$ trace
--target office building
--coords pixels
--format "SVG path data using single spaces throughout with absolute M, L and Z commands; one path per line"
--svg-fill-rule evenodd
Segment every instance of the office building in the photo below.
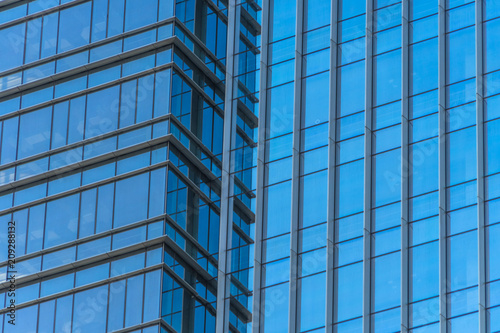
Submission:
M 0 2 L 0 221 L 0 300 L 3 332 L 238 333 L 334 332 L 493 333 L 500 330 L 500 174 L 500 0 L 487 0 L 61 0 L 5 1 Z M 9 265 L 8 243 L 15 241 L 15 264 Z

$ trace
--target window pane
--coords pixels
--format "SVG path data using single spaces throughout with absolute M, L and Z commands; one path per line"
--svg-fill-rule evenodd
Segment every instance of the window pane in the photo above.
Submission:
M 485 127 L 486 145 L 485 150 L 486 154 L 486 162 L 485 160 L 486 168 L 486 174 L 489 175 L 495 173 L 500 172 L 500 154 L 498 153 L 500 150 L 500 120 L 498 120 L 487 123 Z
M 432 243 L 411 248 L 409 252 L 411 273 L 410 280 L 410 301 L 412 302 L 439 295 L 439 245 L 437 241 Z
M 48 202 L 47 205 L 47 211 L 44 248 L 48 248 L 57 245 L 65 243 L 76 239 L 78 227 L 79 203 L 80 197 L 79 193 L 71 196 Z
M 374 103 L 376 106 L 397 100 L 401 98 L 401 50 L 397 50 L 375 57 L 374 60 Z M 356 80 L 356 84 L 360 84 Z
M 285 0 L 276 0 L 271 2 L 270 9 L 270 13 L 269 38 L 270 42 L 279 40 L 288 37 L 295 35 L 295 24 L 296 6 L 295 1 Z
M 400 281 L 401 277 L 400 273 L 401 269 L 400 256 L 400 252 L 376 258 L 372 260 L 374 275 L 372 282 L 372 289 L 373 297 L 372 301 L 373 307 L 372 311 L 378 311 L 393 307 L 400 305 Z
M 410 77 L 410 94 L 416 94 L 433 89 L 438 87 L 438 39 L 436 38 L 410 46 L 410 69 L 409 73 Z
M 58 53 L 66 51 L 85 45 L 89 43 L 91 8 L 91 2 L 85 2 L 85 3 L 65 9 L 60 12 L 59 32 L 58 49 Z
M 330 23 L 330 0 L 307 0 L 304 5 L 305 14 L 304 17 L 304 31 L 308 31 L 313 29 L 327 25 Z
M 5 71 L 12 68 L 17 67 L 23 64 L 24 47 L 25 31 L 25 24 L 23 23 L 17 25 L 0 30 L 0 45 L 2 45 L 2 52 L 0 52 L 0 72 Z
M 264 328 L 265 332 L 282 333 L 288 333 L 288 306 L 289 284 L 285 283 L 277 286 L 265 289 L 262 292 L 263 306 L 265 309 L 265 313 L 272 313 L 272 316 L 266 316 L 264 320 Z
M 448 83 L 454 83 L 475 76 L 475 31 L 474 27 L 471 27 L 451 33 L 452 34 L 447 35 L 448 52 L 446 53 L 448 57 L 447 80 Z
M 447 143 L 448 152 L 447 157 L 449 165 L 447 175 L 448 185 L 453 185 L 467 181 L 476 178 L 476 131 L 475 126 L 467 129 L 448 134 Z
M 336 209 L 336 217 L 341 217 L 363 211 L 363 200 L 364 186 L 363 182 L 364 176 L 364 165 L 363 161 L 358 161 L 337 167 L 336 176 L 337 181 L 336 198 L 338 198 L 338 204 L 335 205 Z
M 453 278 L 450 279 L 449 291 L 461 289 L 475 285 L 478 283 L 477 277 L 478 273 L 477 266 L 478 262 L 477 253 L 477 232 L 473 231 L 455 236 L 449 238 L 448 244 L 449 276 Z
M 300 298 L 300 302 L 299 304 L 300 308 L 299 313 L 300 317 L 300 332 L 305 331 L 325 325 L 325 312 L 326 274 L 322 273 L 309 277 L 301 279 L 299 288 Z
M 293 98 L 289 97 L 294 95 L 294 83 L 284 85 L 268 90 L 268 117 L 267 121 L 269 130 L 267 132 L 268 139 L 280 135 L 292 132 L 293 122 Z
M 326 215 L 327 211 L 326 209 L 327 205 L 327 170 L 301 178 L 301 204 L 301 221 L 300 225 L 302 228 L 323 222 L 327 219 Z
M 364 110 L 365 105 L 364 104 L 365 88 L 364 84 L 365 78 L 365 61 L 361 61 L 356 63 L 349 65 L 340 68 L 338 80 L 339 80 L 339 98 L 340 116 L 345 116 L 360 111 Z
M 114 222 L 114 228 L 122 226 L 145 219 L 147 218 L 148 198 L 149 173 L 146 173 L 119 181 L 116 184 L 116 192 Z
M 125 28 L 125 31 L 128 31 L 156 22 L 157 16 L 158 0 L 127 0 L 126 3 Z M 139 16 L 138 13 L 142 13 Z
M 265 201 L 266 205 L 267 217 L 265 237 L 267 238 L 282 234 L 290 231 L 291 203 L 291 181 L 272 186 L 267 188 Z
M 418 143 L 411 146 L 409 150 L 410 152 L 410 195 L 414 196 L 430 192 L 438 189 L 438 180 L 439 176 L 438 159 L 438 139 L 437 138 Z
M 119 86 L 112 87 L 89 94 L 87 98 L 87 110 L 85 128 L 85 138 L 91 138 L 105 133 L 117 129 L 118 116 L 119 94 Z
M 400 148 L 392 151 L 374 156 L 373 159 L 373 177 L 374 185 L 372 189 L 373 198 L 372 199 L 372 205 L 376 207 L 393 202 L 397 201 L 401 199 L 401 153 Z
M 363 264 L 361 263 L 356 264 L 340 268 L 337 270 L 335 291 L 338 296 L 338 302 L 337 306 L 334 306 L 335 312 L 335 321 L 338 322 L 353 318 L 362 315 L 363 285 Z
M 328 121 L 329 109 L 329 73 L 327 72 L 304 79 L 302 88 L 303 90 L 303 96 L 302 127 L 308 127 Z
M 121 281 L 115 282 L 110 284 L 109 310 L 108 317 L 108 323 L 107 325 L 108 331 L 113 331 L 121 329 L 124 327 L 124 319 L 125 299 L 126 279 Z

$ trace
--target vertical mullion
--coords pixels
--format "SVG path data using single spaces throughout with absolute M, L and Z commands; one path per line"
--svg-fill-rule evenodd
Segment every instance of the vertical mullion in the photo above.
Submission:
M 366 7 L 366 48 L 365 59 L 366 63 L 365 72 L 365 147 L 364 174 L 364 235 L 363 240 L 364 244 L 363 253 L 363 332 L 367 333 L 371 332 L 370 323 L 371 301 L 371 202 L 372 176 L 372 111 L 373 103 L 372 99 L 373 87 L 373 43 L 372 39 L 373 33 L 373 0 L 368 0 Z
M 329 98 L 329 119 L 328 162 L 327 219 L 327 260 L 326 283 L 326 317 L 325 321 L 326 327 L 326 333 L 334 333 L 334 309 L 336 296 L 334 294 L 335 258 L 334 254 L 335 248 L 335 180 L 336 154 L 336 138 L 337 90 L 337 50 L 338 26 L 337 22 L 338 18 L 338 6 L 337 2 L 332 2 L 331 7 L 330 34 L 330 70 L 329 79 L 330 83 Z
M 440 332 L 443 333 L 447 332 L 447 288 L 448 284 L 447 275 L 447 264 L 446 213 L 446 120 L 446 21 L 446 0 L 439 0 L 438 28 L 439 57 L 438 63 L 439 71 L 439 86 L 438 90 L 439 110 L 439 196 L 439 294 Z
M 409 114 L 409 22 L 409 1 L 402 1 L 402 110 L 401 125 L 402 129 L 401 154 L 401 171 L 402 175 L 401 192 L 401 333 L 408 332 L 409 326 L 408 306 L 409 300 L 409 270 L 408 229 L 409 211 L 408 207 L 409 185 L 409 179 L 410 175 L 409 168 L 409 126 L 408 122 Z
M 269 1 L 263 1 L 262 6 L 262 17 L 260 71 L 259 102 L 258 137 L 257 159 L 256 204 L 254 247 L 254 284 L 253 303 L 252 307 L 253 311 L 252 316 L 252 333 L 257 333 L 261 332 L 260 328 L 264 318 L 264 307 L 261 299 L 262 269 L 262 243 L 264 223 L 266 222 L 264 218 L 264 210 L 265 200 L 264 195 L 265 151 L 266 125 L 267 85 L 268 46 L 269 22 L 269 12 L 270 6 Z
M 239 37 L 240 7 L 238 6 L 239 0 L 230 0 L 228 6 L 228 17 L 226 81 L 225 92 L 225 109 L 223 129 L 223 144 L 221 202 L 220 216 L 219 249 L 217 300 L 216 333 L 224 333 L 229 332 L 229 314 L 230 292 L 231 281 L 230 277 L 231 263 L 231 257 L 230 249 L 232 242 L 232 230 L 234 182 L 232 171 L 234 167 L 234 156 L 231 151 L 235 141 L 236 129 L 237 100 L 232 98 L 237 95 L 233 91 L 238 88 L 235 76 L 236 65 L 235 56 L 239 44 L 236 39 Z
M 485 219 L 485 207 L 484 200 L 485 196 L 484 171 L 484 162 L 485 158 L 484 147 L 484 116 L 483 87 L 484 83 L 483 74 L 483 4 L 483 0 L 476 0 L 475 6 L 476 42 L 476 108 L 477 162 L 478 223 L 478 259 L 479 279 L 478 283 L 479 323 L 478 333 L 486 333 L 486 276 Z
M 289 332 L 293 333 L 297 332 L 297 327 L 300 322 L 300 311 L 297 310 L 300 305 L 299 287 L 298 276 L 298 250 L 298 241 L 300 194 L 300 143 L 302 88 L 302 48 L 304 4 L 307 0 L 296 0 L 296 7 L 295 51 L 295 63 L 293 119 L 292 167 L 292 204 L 290 232 L 290 268 L 289 301 Z

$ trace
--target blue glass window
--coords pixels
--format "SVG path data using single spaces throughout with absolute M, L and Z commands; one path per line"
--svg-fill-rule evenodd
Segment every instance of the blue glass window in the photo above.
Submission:
M 68 327 L 68 323 L 71 323 L 72 319 L 73 299 L 73 294 L 65 297 L 57 299 L 56 305 L 55 326 L 55 331 L 60 332 L 64 332 Z
M 125 294 L 126 284 L 125 279 L 121 281 L 115 282 L 110 284 L 110 289 L 112 292 L 109 299 L 109 308 L 107 330 L 112 331 L 120 329 L 124 327 Z
M 339 91 L 340 115 L 345 116 L 365 109 L 365 102 L 364 98 L 365 94 L 365 85 L 359 83 L 365 81 L 365 64 L 364 60 L 359 62 L 341 67 L 339 71 Z
M 75 294 L 74 305 L 74 312 L 72 329 L 76 331 L 78 329 L 87 332 L 104 333 L 106 330 L 106 311 L 99 311 L 88 304 L 88 299 L 101 300 L 108 298 L 108 285 L 103 286 L 80 292 Z M 88 319 L 92 317 L 92 321 Z M 92 316 L 89 314 L 92 313 Z
M 325 305 L 324 296 L 326 292 L 326 273 L 318 274 L 310 277 L 304 278 L 300 280 L 300 331 L 305 331 L 325 325 Z
M 372 282 L 372 307 L 373 305 L 372 311 L 378 311 L 400 305 L 400 284 L 401 274 L 400 276 L 401 264 L 400 253 L 394 253 L 392 254 L 386 255 L 372 260 L 372 266 L 374 270 L 374 276 Z
M 87 100 L 87 109 L 85 127 L 85 138 L 91 138 L 105 133 L 117 129 L 118 116 L 119 94 L 119 86 L 115 86 L 109 88 L 97 91 L 88 95 Z
M 453 83 L 475 76 L 475 31 L 474 27 L 471 27 L 454 32 L 447 35 L 448 52 L 447 83 Z
M 266 237 L 267 238 L 282 234 L 290 231 L 291 203 L 291 182 L 289 181 L 280 184 L 268 187 L 266 193 L 265 199 L 267 203 L 266 210 L 267 210 Z
M 438 39 L 437 38 L 426 41 L 410 46 L 410 90 L 411 94 L 416 94 L 433 89 L 438 87 Z
M 438 9 L 438 0 L 421 0 L 417 1 L 412 1 L 411 4 L 411 10 L 410 8 L 411 15 L 411 19 L 413 20 L 426 16 L 437 13 Z
M 44 16 L 43 21 L 42 39 L 41 48 L 41 58 L 49 57 L 56 54 L 57 39 L 58 25 L 59 15 L 59 11 L 55 12 Z
M 330 0 L 307 0 L 304 5 L 305 9 L 304 22 L 304 30 L 306 31 L 321 27 L 330 24 Z
M 401 153 L 400 148 L 389 152 L 377 155 L 373 157 L 373 173 L 374 185 L 372 191 L 372 203 L 374 207 L 376 207 L 400 200 L 401 196 L 401 192 L 400 188 L 401 184 Z
M 44 248 L 50 247 L 77 239 L 76 238 L 78 227 L 78 218 L 80 194 L 76 194 L 74 195 L 51 201 L 47 203 L 47 211 Z M 64 224 L 60 222 L 64 220 Z
M 58 53 L 66 51 L 88 44 L 90 39 L 90 29 L 91 7 L 91 2 L 86 2 L 81 4 L 65 9 L 60 12 L 58 48 Z
M 337 182 L 337 187 L 336 192 L 338 200 L 338 204 L 336 205 L 336 217 L 341 217 L 362 211 L 363 209 L 363 199 L 364 187 L 363 183 L 364 175 L 364 165 L 363 161 L 357 161 L 337 167 L 337 172 L 336 176 Z
M 485 8 L 484 12 L 485 16 L 485 19 L 489 19 L 494 18 L 500 16 L 500 4 L 495 0 L 484 0 L 483 4 Z
M 119 181 L 116 184 L 116 194 L 114 212 L 115 210 L 114 219 L 114 228 L 118 227 L 142 220 L 147 218 L 148 198 L 149 173 L 146 173 Z
M 498 153 L 500 150 L 500 120 L 490 122 L 485 125 L 486 146 L 485 144 L 486 159 L 485 163 L 486 167 L 486 173 L 487 175 L 495 173 L 500 171 L 500 154 Z
M 327 171 L 323 171 L 306 176 L 301 178 L 301 203 L 302 201 L 301 210 L 301 219 L 300 221 L 301 227 L 306 227 L 326 221 L 327 205 Z
M 0 54 L 0 72 L 2 72 L 12 68 L 17 67 L 23 64 L 24 47 L 25 31 L 25 25 L 24 23 L 16 25 L 0 30 L 0 45 L 3 45 L 3 50 Z
M 412 275 L 410 278 L 411 302 L 439 295 L 439 246 L 438 241 L 424 245 L 415 247 L 410 249 L 410 263 Z
M 108 27 L 107 36 L 110 37 L 123 33 L 124 23 L 125 0 L 109 0 Z
M 160 300 L 161 291 L 160 293 L 161 276 L 160 271 L 154 271 L 152 272 L 146 273 L 145 278 L 144 296 L 143 315 L 143 322 L 147 322 L 159 318 Z
M 325 73 L 313 76 L 303 80 L 303 112 L 302 127 L 308 127 L 328 121 L 329 109 L 329 73 L 325 71 Z
M 449 291 L 453 291 L 476 285 L 478 282 L 477 277 L 478 273 L 477 266 L 478 262 L 477 243 L 477 232 L 475 231 L 451 237 L 448 241 L 448 251 L 449 269 L 448 273 L 450 277 Z
M 268 119 L 267 121 L 269 130 L 267 132 L 269 138 L 292 132 L 293 124 L 293 98 L 289 97 L 294 95 L 294 86 L 292 82 L 269 90 L 268 93 Z
M 344 19 L 359 15 L 365 13 L 366 9 L 366 7 L 365 0 L 341 0 L 343 1 L 339 1 L 339 11 L 341 19 Z
M 143 274 L 127 279 L 127 294 L 126 298 L 125 319 L 125 326 L 131 326 L 139 324 L 142 322 L 142 312 L 138 311 L 137 304 L 143 304 L 144 275 Z
M 452 185 L 476 178 L 476 131 L 475 126 L 467 129 L 449 133 L 447 140 L 449 171 L 447 174 L 448 185 Z
M 340 268 L 336 271 L 338 276 L 336 290 L 335 289 L 338 299 L 338 304 L 334 308 L 336 312 L 336 321 L 342 321 L 354 318 L 362 315 L 363 285 L 363 264 L 361 263 L 356 264 Z
M 380 105 L 397 100 L 401 98 L 401 50 L 397 50 L 375 57 L 374 60 L 374 105 Z
M 295 1 L 285 0 L 276 0 L 272 2 L 271 1 L 270 12 L 269 38 L 270 42 L 275 41 L 289 37 L 295 35 L 295 28 L 296 8 Z
M 415 196 L 435 190 L 438 188 L 438 179 L 439 175 L 438 160 L 438 138 L 417 143 L 409 147 L 410 155 L 410 170 L 411 174 L 410 181 L 410 195 Z
M 51 118 L 52 108 L 44 108 L 21 116 L 20 121 L 19 147 L 18 158 L 19 159 L 39 153 L 43 152 L 49 149 L 50 139 Z

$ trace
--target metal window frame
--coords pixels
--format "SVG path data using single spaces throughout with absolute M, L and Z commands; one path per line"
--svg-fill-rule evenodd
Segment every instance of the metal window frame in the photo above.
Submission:
M 446 0 L 439 0 L 438 21 L 438 66 L 439 70 L 438 79 L 439 84 L 438 88 L 439 118 L 439 146 L 438 150 L 439 168 L 439 324 L 441 333 L 447 333 L 447 290 L 448 286 L 447 271 L 447 230 L 446 226 L 447 220 L 446 214 L 447 208 L 446 202 L 447 198 L 446 191 L 446 68 L 447 64 L 446 59 Z
M 337 88 L 338 36 L 338 2 L 331 2 L 330 23 L 330 72 L 329 76 L 330 88 L 329 104 L 328 155 L 328 185 L 327 200 L 328 204 L 327 211 L 327 259 L 326 282 L 326 310 L 325 319 L 326 333 L 333 333 L 334 329 L 335 317 L 334 313 L 337 299 L 337 295 L 334 295 L 335 291 L 335 239 L 336 235 L 335 230 L 336 186 L 336 155 L 337 151 L 336 142 L 337 98 Z
M 483 75 L 484 71 L 484 56 L 483 21 L 484 11 L 483 0 L 476 0 L 475 4 L 476 48 L 476 127 L 477 179 L 477 210 L 478 214 L 477 218 L 478 224 L 477 228 L 478 232 L 478 288 L 479 322 L 478 333 L 486 333 L 487 329 L 487 306 L 486 302 L 487 298 L 486 287 L 486 242 L 485 219 L 485 142 L 484 119 L 484 79 Z
M 363 315 L 362 322 L 363 332 L 371 332 L 371 302 L 372 298 L 371 281 L 372 274 L 371 255 L 371 230 L 372 182 L 372 122 L 373 100 L 373 29 L 374 23 L 373 1 L 369 0 L 366 3 L 366 27 L 365 68 L 365 129 L 364 133 L 365 137 L 364 176 L 364 210 L 363 251 Z

